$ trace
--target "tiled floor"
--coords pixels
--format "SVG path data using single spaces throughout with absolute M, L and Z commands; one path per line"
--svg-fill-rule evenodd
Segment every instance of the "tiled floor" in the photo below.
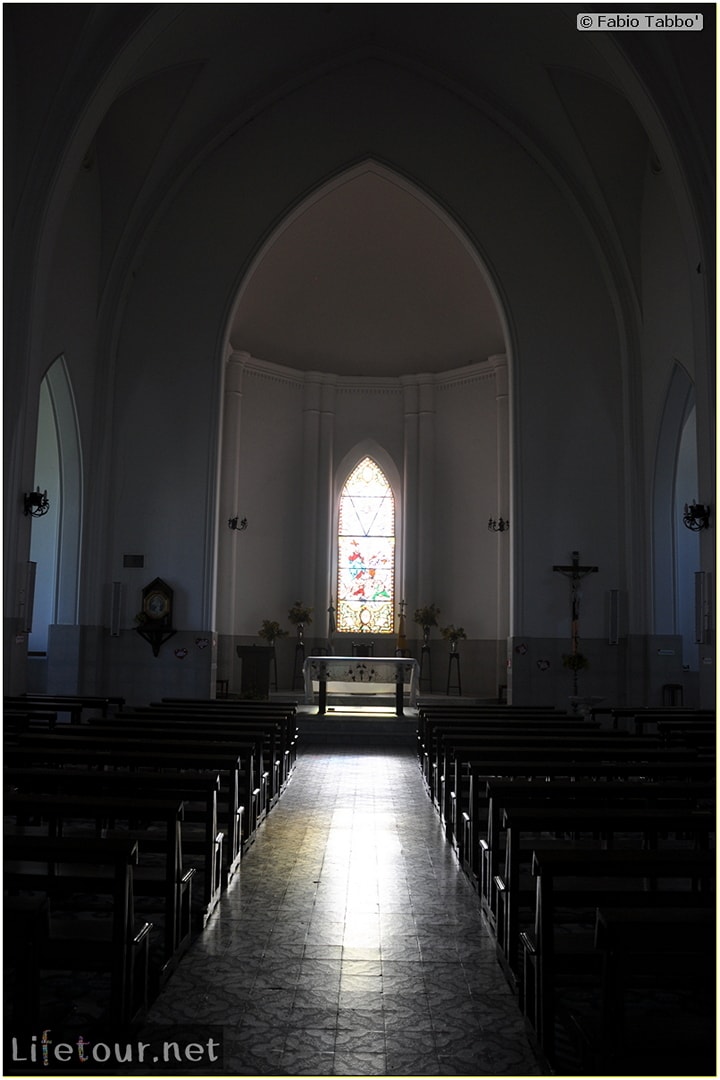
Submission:
M 154 1004 L 149 1019 L 152 1024 L 210 1024 L 223 1026 L 225 1073 L 263 1075 L 539 1075 L 541 1071 L 528 1044 L 517 1005 L 496 962 L 494 945 L 481 919 L 476 896 L 456 864 L 427 795 L 412 750 L 309 749 L 300 755 L 293 779 L 265 823 L 217 912 Z

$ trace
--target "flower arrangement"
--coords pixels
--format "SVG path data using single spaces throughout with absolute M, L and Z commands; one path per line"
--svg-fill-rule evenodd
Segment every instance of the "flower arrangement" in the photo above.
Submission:
M 296 601 L 292 607 L 288 610 L 288 618 L 292 625 L 297 625 L 312 622 L 312 614 L 314 609 L 305 605 L 300 601 Z
M 440 611 L 434 603 L 422 607 L 415 610 L 413 618 L 415 622 L 425 627 L 437 626 L 437 621 Z
M 455 627 L 453 623 L 441 629 L 442 637 L 454 643 L 461 639 L 466 639 L 466 633 L 463 627 Z
M 258 635 L 272 645 L 276 639 L 288 635 L 288 631 L 284 630 L 277 621 L 264 619 L 258 633 Z
M 580 653 L 574 653 L 570 654 L 562 654 L 562 663 L 563 667 L 575 672 L 577 672 L 588 667 L 589 663 L 587 657 Z

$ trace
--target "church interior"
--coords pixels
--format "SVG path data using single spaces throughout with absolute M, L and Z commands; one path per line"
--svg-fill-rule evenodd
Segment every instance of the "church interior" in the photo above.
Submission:
M 173 1043 L 165 1075 L 716 1075 L 714 936 L 715 683 L 715 6 L 623 5 L 624 16 L 558 4 L 32 4 L 3 4 L 5 153 L 4 672 L 5 1073 L 143 1073 L 136 1046 Z

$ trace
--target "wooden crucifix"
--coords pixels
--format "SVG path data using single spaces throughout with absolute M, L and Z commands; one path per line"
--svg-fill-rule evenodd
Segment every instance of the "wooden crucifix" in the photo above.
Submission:
M 598 566 L 584 566 L 579 564 L 579 554 L 576 550 L 571 553 L 572 561 L 571 565 L 553 565 L 553 571 L 560 573 L 569 578 L 571 585 L 571 629 L 572 651 L 573 655 L 577 655 L 579 635 L 578 630 L 581 594 L 579 586 L 583 578 L 592 573 L 598 572 Z

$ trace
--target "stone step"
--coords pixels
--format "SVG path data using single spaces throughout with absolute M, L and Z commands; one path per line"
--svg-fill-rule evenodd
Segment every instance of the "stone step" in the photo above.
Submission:
M 330 706 L 326 715 L 318 716 L 315 708 L 305 707 L 298 712 L 297 722 L 301 747 L 307 745 L 375 745 L 380 746 L 395 745 L 407 747 L 415 747 L 417 732 L 417 713 L 413 710 L 407 710 L 404 717 L 397 717 L 393 711 L 367 707 L 364 711 L 342 706 Z

